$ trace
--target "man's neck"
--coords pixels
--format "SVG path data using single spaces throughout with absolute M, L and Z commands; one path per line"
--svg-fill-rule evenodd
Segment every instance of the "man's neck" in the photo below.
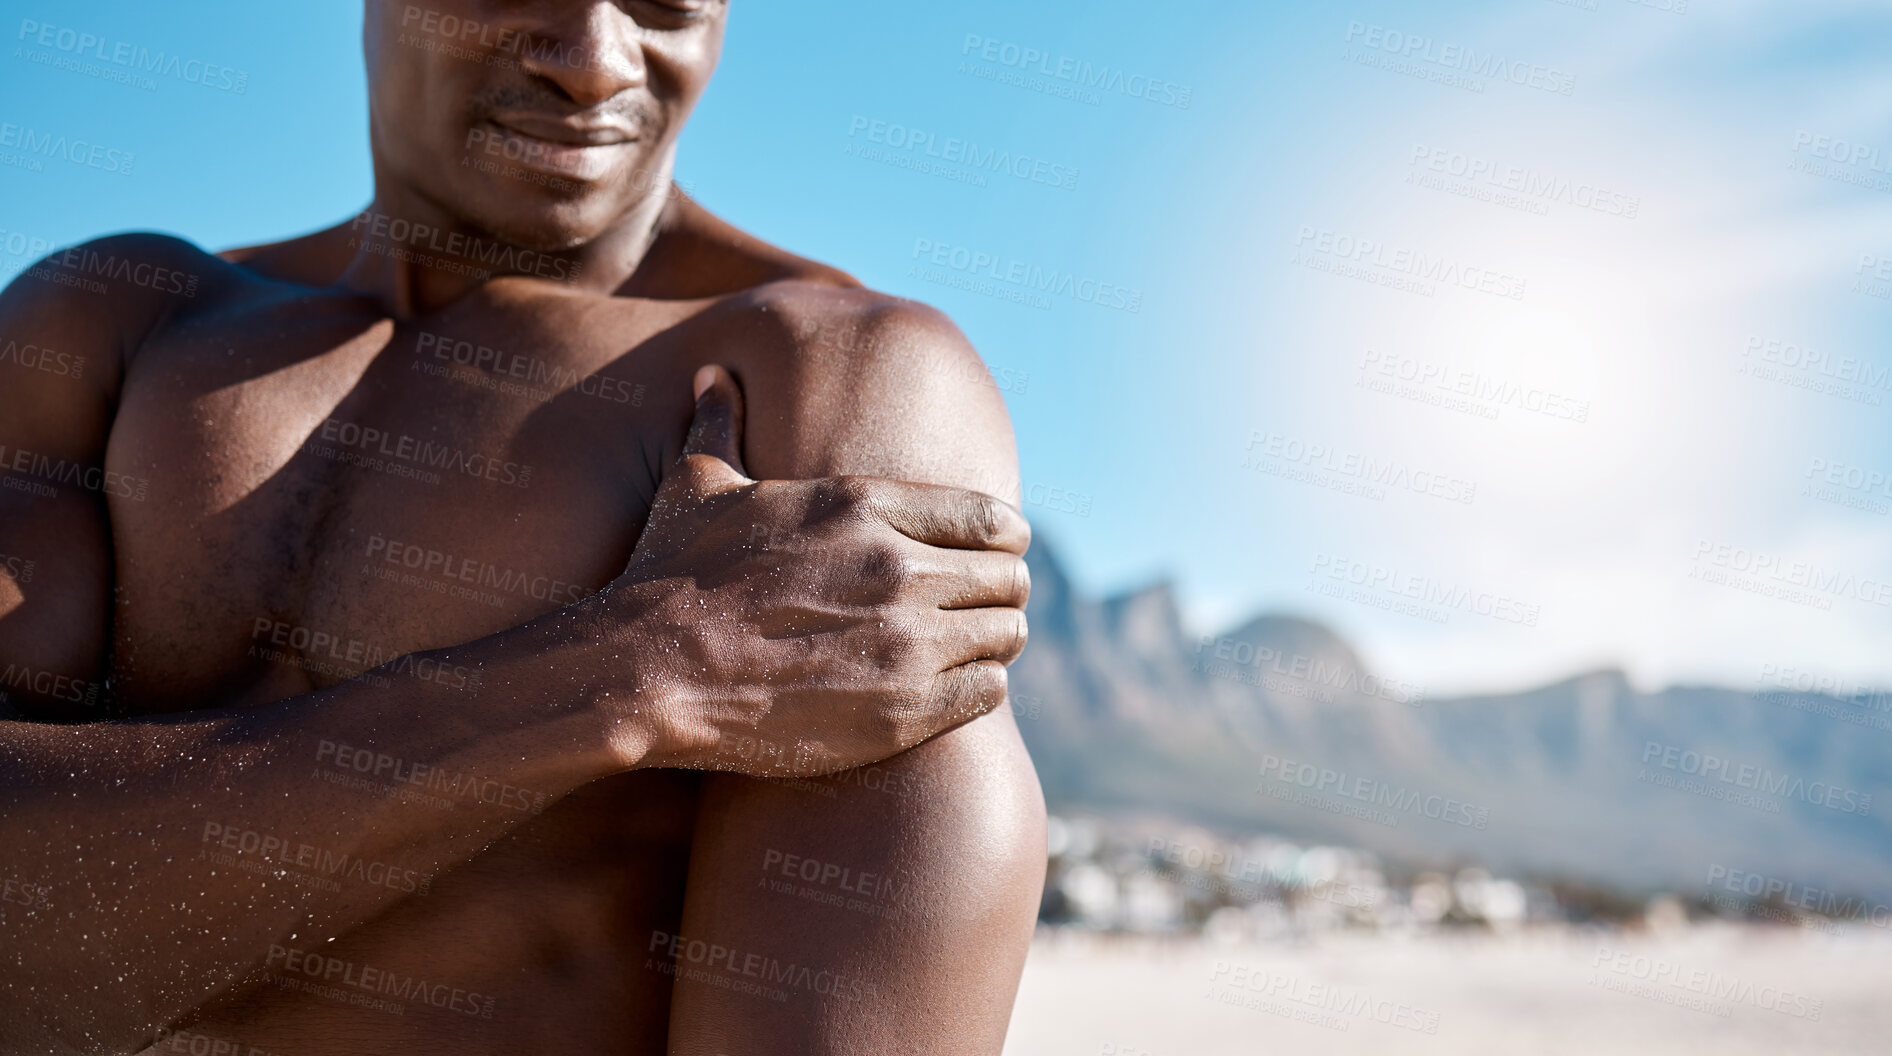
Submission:
M 375 199 L 347 225 L 350 260 L 339 278 L 339 285 L 380 301 L 394 318 L 411 318 L 437 310 L 493 278 L 514 274 L 558 282 L 572 289 L 607 295 L 620 288 L 644 260 L 675 198 L 666 163 L 661 179 L 650 180 L 650 190 L 601 235 L 572 248 L 543 250 L 523 246 L 483 230 L 438 201 L 414 189 L 378 179 Z

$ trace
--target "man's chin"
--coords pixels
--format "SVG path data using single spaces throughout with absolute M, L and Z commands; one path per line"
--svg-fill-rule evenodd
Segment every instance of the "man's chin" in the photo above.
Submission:
M 633 184 L 640 174 L 632 172 L 596 181 L 574 181 L 531 173 L 525 181 L 509 178 L 491 182 L 471 199 L 479 204 L 467 218 L 496 237 L 521 248 L 542 252 L 556 252 L 578 248 L 606 234 L 644 196 L 615 193 L 619 189 Z M 542 181 L 560 181 L 563 186 L 546 186 Z
M 607 231 L 620 212 L 597 200 L 595 195 L 583 200 L 539 199 L 515 192 L 468 215 L 466 219 L 498 240 L 515 247 L 541 253 L 555 253 L 575 249 L 595 240 Z

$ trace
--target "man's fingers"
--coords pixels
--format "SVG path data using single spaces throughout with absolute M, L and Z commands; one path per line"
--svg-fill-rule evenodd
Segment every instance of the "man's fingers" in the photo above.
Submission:
M 671 501 L 685 501 L 682 496 L 719 494 L 731 488 L 752 483 L 742 464 L 740 450 L 744 405 L 741 390 L 731 375 L 721 367 L 712 365 L 698 369 L 693 382 L 696 400 L 693 418 L 680 458 L 664 470 L 651 520 L 656 523 Z
M 1007 665 L 1017 659 L 1027 643 L 1029 634 L 1026 616 L 1022 610 L 1008 607 L 989 607 L 943 612 L 939 613 L 937 638 L 946 664 L 957 667 L 987 660 Z
M 939 674 L 935 683 L 933 725 L 929 737 L 945 732 L 995 709 L 1005 702 L 1008 682 L 1005 666 L 993 661 L 978 661 L 950 669 Z
M 726 462 L 740 476 L 747 476 L 740 453 L 744 406 L 740 388 L 728 371 L 718 365 L 708 365 L 698 369 L 693 384 L 696 401 L 695 413 L 683 451 L 683 456 L 704 455 Z
M 1000 550 L 966 551 L 933 549 L 927 552 L 928 578 L 934 585 L 939 609 L 954 610 L 998 606 L 1022 608 L 1029 598 L 1030 578 L 1025 561 L 1014 554 Z
M 976 550 L 1000 550 L 1021 556 L 1029 546 L 1031 530 L 1023 515 L 1003 501 L 981 492 L 941 486 L 888 481 L 882 515 L 897 530 L 915 540 L 937 547 Z

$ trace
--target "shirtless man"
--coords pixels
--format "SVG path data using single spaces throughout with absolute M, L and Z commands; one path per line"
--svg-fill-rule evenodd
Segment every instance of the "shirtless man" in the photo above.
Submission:
M 1005 409 L 964 338 L 939 314 L 742 235 L 672 188 L 676 138 L 719 57 L 725 0 L 366 0 L 375 198 L 361 217 L 296 240 L 213 256 L 169 237 L 115 236 L 49 258 L 0 294 L 0 980 L 0 1052 L 995 1054 L 1003 1038 L 1043 882 L 1043 802 L 1004 699 L 1004 665 L 1023 646 L 1025 528 L 1017 504 L 1015 456 Z

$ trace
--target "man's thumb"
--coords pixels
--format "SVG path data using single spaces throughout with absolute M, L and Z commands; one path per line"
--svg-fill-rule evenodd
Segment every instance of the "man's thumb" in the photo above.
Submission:
M 705 365 L 695 374 L 693 385 L 696 401 L 694 418 L 683 450 L 683 455 L 700 454 L 720 459 L 728 464 L 740 475 L 747 477 L 740 451 L 744 405 L 740 388 L 728 371 L 719 365 Z

